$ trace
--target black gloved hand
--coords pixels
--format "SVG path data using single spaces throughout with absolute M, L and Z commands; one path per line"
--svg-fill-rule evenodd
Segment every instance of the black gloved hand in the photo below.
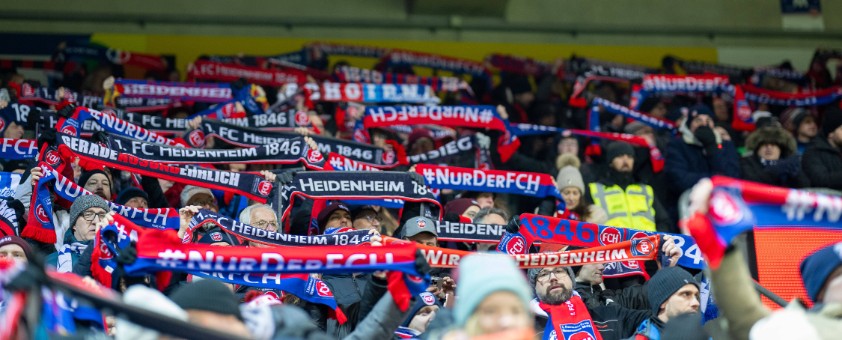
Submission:
M 120 251 L 116 259 L 117 262 L 124 265 L 129 265 L 134 263 L 137 259 L 137 253 L 136 242 L 132 242 L 130 247 L 127 248 Z
M 416 172 L 412 171 L 414 172 L 407 172 L 413 181 L 420 185 L 421 186 L 426 186 L 426 183 L 424 177 L 420 174 Z
M 422 275 L 427 275 L 431 272 L 431 268 L 424 255 L 421 250 L 416 250 L 415 264 L 415 268 L 418 273 Z
M 70 104 L 65 106 L 56 113 L 60 117 L 70 117 L 76 109 L 77 105 L 74 104 Z
M 56 129 L 51 127 L 52 128 L 43 129 L 40 133 L 38 137 L 37 142 L 39 146 L 45 143 L 47 143 L 52 146 L 56 145 L 57 137 L 57 133 Z
M 511 233 L 518 233 L 520 228 L 520 226 L 519 215 L 514 215 L 511 219 L 505 228 L 506 232 Z
M 716 138 L 715 131 L 711 128 L 707 126 L 699 126 L 694 133 L 694 135 L 702 144 L 705 148 L 716 145 Z
M 91 139 L 89 140 L 95 143 L 107 143 L 108 139 L 107 133 L 103 131 L 98 131 L 94 133 L 93 132 Z

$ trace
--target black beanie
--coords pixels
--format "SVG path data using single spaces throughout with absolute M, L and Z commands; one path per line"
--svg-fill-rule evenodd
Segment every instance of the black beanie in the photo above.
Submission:
M 203 279 L 180 287 L 175 290 L 170 297 L 171 300 L 184 310 L 198 310 L 211 312 L 226 315 L 232 315 L 242 320 L 237 298 L 231 290 L 223 284 L 215 280 L 209 279 Z
M 610 163 L 617 157 L 623 155 L 628 155 L 634 159 L 634 150 L 632 146 L 628 143 L 620 141 L 615 141 L 608 145 L 606 153 L 606 162 Z
M 679 267 L 669 267 L 659 270 L 646 284 L 646 290 L 651 308 L 655 315 L 657 315 L 661 305 L 667 300 L 677 291 L 684 286 L 688 284 L 693 284 L 698 288 L 700 284 L 686 271 Z
M 824 117 L 822 123 L 822 130 L 825 136 L 829 135 L 831 133 L 841 126 L 842 126 L 842 110 L 834 106 L 832 106 L 824 112 Z

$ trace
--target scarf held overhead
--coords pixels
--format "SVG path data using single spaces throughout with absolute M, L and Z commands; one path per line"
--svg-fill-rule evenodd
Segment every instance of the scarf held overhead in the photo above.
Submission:
M 272 183 L 257 175 L 196 167 L 179 167 L 142 159 L 130 154 L 111 149 L 105 146 L 67 135 L 60 134 L 58 140 L 59 153 L 68 157 L 79 156 L 82 167 L 89 168 L 100 166 L 107 166 L 121 170 L 193 185 L 237 193 L 264 204 L 272 191 Z

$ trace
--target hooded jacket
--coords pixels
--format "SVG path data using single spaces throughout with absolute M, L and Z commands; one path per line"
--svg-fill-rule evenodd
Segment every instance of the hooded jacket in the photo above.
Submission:
M 769 126 L 758 129 L 751 134 L 746 141 L 746 148 L 754 154 L 741 158 L 741 178 L 748 180 L 778 186 L 797 188 L 802 188 L 810 185 L 809 180 L 801 168 L 801 161 L 797 153 L 797 147 L 795 139 L 786 131 L 782 128 Z M 773 164 L 764 164 L 757 152 L 763 144 L 776 144 L 781 150 L 780 159 Z
M 828 188 L 836 190 L 842 190 L 842 151 L 831 146 L 826 138 L 819 138 L 812 147 L 806 150 L 802 159 L 802 164 L 803 170 L 811 182 L 811 186 Z
M 700 179 L 716 175 L 722 175 L 736 178 L 739 177 L 739 159 L 734 144 L 729 141 L 721 141 L 721 147 L 709 155 L 685 124 L 681 124 L 680 130 L 681 134 L 668 144 L 664 169 L 670 182 L 676 197 L 697 183 Z M 720 139 L 717 134 L 717 141 Z

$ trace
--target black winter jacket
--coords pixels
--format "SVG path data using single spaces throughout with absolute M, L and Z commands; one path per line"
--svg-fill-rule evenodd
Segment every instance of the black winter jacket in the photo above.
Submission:
M 811 182 L 811 187 L 819 187 L 828 188 L 836 190 L 842 190 L 842 152 L 837 148 L 832 147 L 829 143 L 826 138 L 818 138 L 812 148 L 805 150 L 802 160 L 802 164 L 803 170 Z

